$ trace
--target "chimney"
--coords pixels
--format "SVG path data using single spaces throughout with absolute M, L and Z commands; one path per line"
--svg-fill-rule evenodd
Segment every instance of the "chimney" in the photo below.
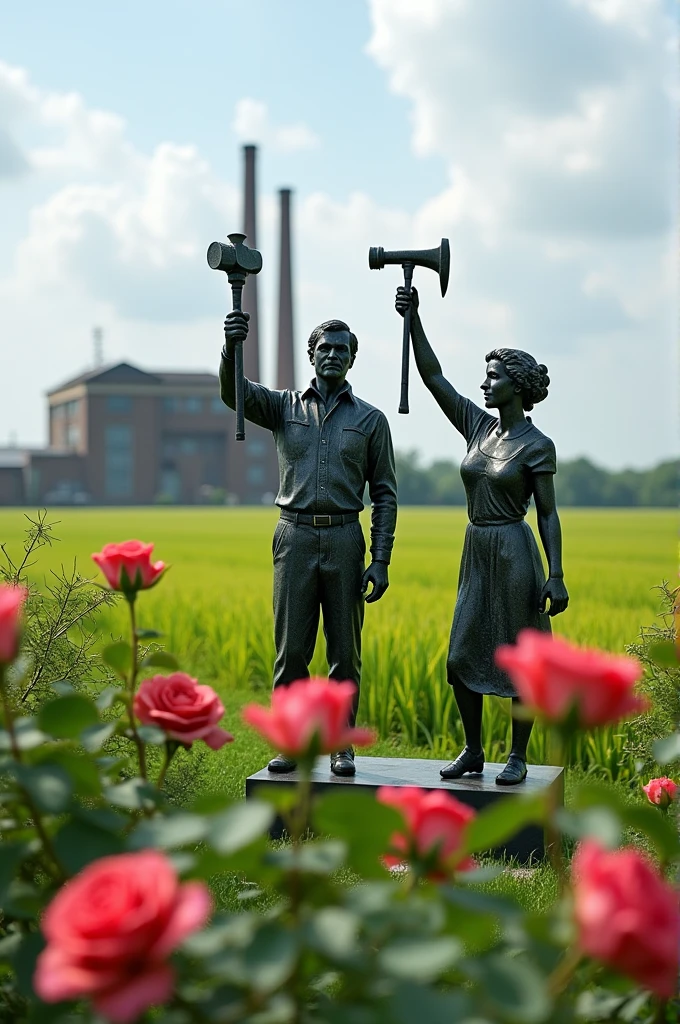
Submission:
M 290 213 L 291 189 L 282 189 L 279 194 L 281 215 L 280 232 L 280 260 L 277 365 L 277 389 L 295 389 L 295 379 L 292 280 Z
M 97 369 L 103 365 L 103 331 L 101 327 L 95 326 L 92 331 L 93 345 L 94 368 Z
M 250 314 L 248 337 L 244 345 L 244 371 L 247 378 L 260 382 L 259 338 L 257 286 L 258 276 L 253 274 L 247 277 L 242 296 L 242 308 Z M 244 148 L 245 168 L 244 191 L 244 230 L 247 245 L 252 248 L 257 248 L 256 225 L 256 146 L 247 144 Z

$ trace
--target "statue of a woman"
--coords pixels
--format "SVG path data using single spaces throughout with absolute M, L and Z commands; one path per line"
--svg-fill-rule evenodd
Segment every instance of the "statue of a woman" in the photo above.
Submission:
M 493 663 L 497 646 L 514 642 L 519 631 L 527 626 L 550 633 L 549 617 L 564 612 L 568 603 L 561 562 L 561 530 L 555 503 L 553 477 L 557 467 L 554 443 L 535 427 L 525 412 L 547 397 L 549 381 L 546 367 L 522 350 L 499 348 L 487 354 L 486 378 L 481 386 L 486 409 L 498 410 L 497 418 L 458 393 L 445 377 L 426 336 L 418 312 L 418 292 L 398 288 L 395 306 L 402 317 L 411 303 L 411 334 L 417 367 L 424 382 L 443 411 L 467 442 L 467 452 L 460 467 L 467 498 L 469 521 L 466 531 L 447 664 L 447 678 L 453 689 L 464 727 L 466 747 L 451 764 L 441 770 L 442 778 L 453 779 L 484 770 L 484 753 L 481 740 L 483 693 L 518 699 L 509 677 Z M 511 754 L 496 781 L 501 786 L 521 783 L 527 776 L 526 753 L 533 721 L 513 716 Z M 536 505 L 538 528 L 548 562 L 549 577 L 546 581 L 536 541 L 524 518 L 533 495 Z

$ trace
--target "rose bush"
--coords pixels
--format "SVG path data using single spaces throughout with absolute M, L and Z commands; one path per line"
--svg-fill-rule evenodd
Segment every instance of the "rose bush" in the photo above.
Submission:
M 674 781 L 665 776 L 649 780 L 651 781 L 642 787 L 650 803 L 659 807 L 665 809 L 675 800 L 679 787 Z
M 680 958 L 680 916 L 677 890 L 663 879 L 646 857 L 635 849 L 605 850 L 594 839 L 580 844 L 573 861 L 574 887 L 574 911 L 577 924 L 579 945 L 586 954 L 633 978 L 646 988 L 665 998 L 670 998 L 677 993 Z
M 531 711 L 550 722 L 561 722 L 574 715 L 579 727 L 588 729 L 643 712 L 649 704 L 633 690 L 642 673 L 642 668 L 636 659 L 626 656 L 616 656 L 577 647 L 560 638 L 528 628 L 519 632 L 517 644 L 500 646 L 496 653 L 496 663 L 510 676 L 523 703 Z
M 141 723 L 159 727 L 171 738 L 187 745 L 197 740 L 202 740 L 214 750 L 218 750 L 227 743 L 233 741 L 233 736 L 217 724 L 222 719 L 225 709 L 219 697 L 211 687 L 198 684 L 197 680 L 182 672 L 176 672 L 167 676 L 158 675 L 142 681 L 134 698 L 133 711 Z
M 475 812 L 448 793 L 440 791 L 429 792 L 413 787 L 381 787 L 377 793 L 377 799 L 382 803 L 399 811 L 403 816 L 406 827 L 404 831 L 395 832 L 390 839 L 390 847 L 395 852 L 386 854 L 385 861 L 388 866 L 395 866 L 405 861 L 414 868 L 418 868 L 430 880 L 442 880 L 448 878 L 456 869 L 465 870 L 474 866 L 474 860 L 464 854 L 465 828 L 474 819 Z
M 87 995 L 97 1011 L 116 1024 L 132 1024 L 148 1007 L 167 1002 L 173 994 L 175 973 L 167 961 L 170 954 L 185 938 L 205 925 L 211 909 L 211 898 L 206 885 L 201 882 L 179 883 L 176 872 L 166 856 L 153 850 L 103 858 L 91 864 L 79 875 L 65 885 L 48 907 L 42 921 L 42 930 L 48 945 L 38 958 L 34 983 L 37 994 L 49 1004 Z
M 104 546 L 101 552 L 92 554 L 92 558 L 102 571 L 111 589 L 123 592 L 128 597 L 134 597 L 137 591 L 150 588 L 158 582 L 166 568 L 162 561 L 152 563 L 151 556 L 154 546 L 134 539 L 120 543 L 110 543 Z
M 21 611 L 28 592 L 25 587 L 0 584 L 0 663 L 7 664 L 15 658 L 18 652 L 20 636 Z
M 317 678 L 297 680 L 287 686 L 278 687 L 273 691 L 270 710 L 255 704 L 247 705 L 243 711 L 243 720 L 252 726 L 278 751 L 298 760 L 314 757 L 318 754 L 331 753 L 353 745 L 362 746 L 375 742 L 375 734 L 369 729 L 348 727 L 347 723 L 357 687 L 351 682 L 332 682 Z

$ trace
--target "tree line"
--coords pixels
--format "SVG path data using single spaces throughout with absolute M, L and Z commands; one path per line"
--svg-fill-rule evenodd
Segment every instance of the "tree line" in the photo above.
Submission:
M 611 471 L 597 466 L 585 457 L 559 463 L 555 483 L 557 502 L 561 506 L 606 507 L 677 507 L 680 460 L 669 460 L 647 470 L 631 470 Z M 428 466 L 422 466 L 418 451 L 396 452 L 396 464 L 400 505 L 466 505 L 466 498 L 457 463 L 439 459 Z

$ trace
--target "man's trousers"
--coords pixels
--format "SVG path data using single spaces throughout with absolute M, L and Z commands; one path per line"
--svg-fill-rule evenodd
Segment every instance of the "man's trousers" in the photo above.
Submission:
M 334 526 L 303 525 L 281 519 L 276 527 L 273 543 L 274 571 L 274 590 L 273 594 L 276 658 L 274 670 L 274 687 L 287 684 L 297 679 L 308 677 L 318 629 L 320 611 L 322 612 L 329 677 L 338 681 L 351 680 L 357 685 L 357 691 L 349 725 L 354 725 L 358 705 L 361 668 L 361 632 L 364 614 L 364 600 L 361 589 L 366 547 L 360 523 L 356 521 Z

